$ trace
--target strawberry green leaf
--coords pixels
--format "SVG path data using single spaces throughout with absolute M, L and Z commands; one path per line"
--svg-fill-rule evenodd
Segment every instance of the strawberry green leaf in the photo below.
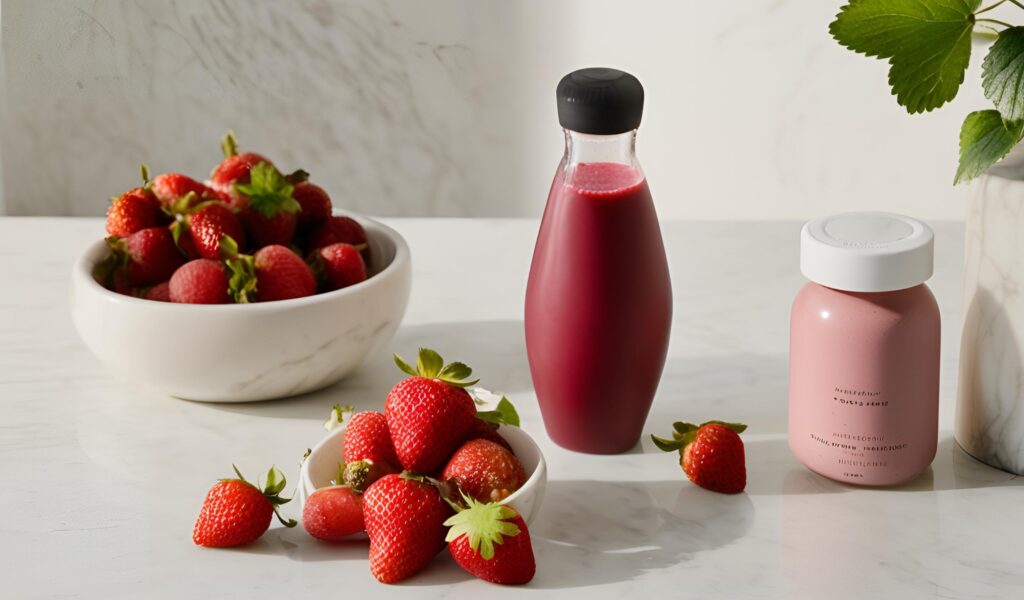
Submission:
M 347 405 L 343 406 L 339 404 L 335 404 L 332 408 L 328 419 L 324 422 L 324 427 L 327 431 L 331 431 L 344 423 L 346 414 L 350 414 L 354 412 L 354 407 Z
M 726 422 L 718 420 L 712 420 L 701 424 L 701 428 L 705 425 L 713 424 L 717 424 L 722 425 L 732 430 L 738 434 L 744 432 L 747 428 L 747 424 L 738 423 L 734 423 Z
M 651 438 L 656 447 L 665 452 L 674 452 L 679 450 L 686 445 L 682 440 L 670 440 L 651 435 Z
M 237 148 L 237 140 L 232 130 L 229 130 L 221 141 L 221 149 L 224 156 L 226 158 L 236 155 L 238 153 Z
M 284 213 L 295 213 L 300 211 L 301 207 L 293 196 L 294 188 L 275 167 L 265 162 L 261 162 L 250 169 L 250 183 L 235 183 L 234 188 L 237 192 L 249 197 L 248 209 L 268 218 Z
M 986 98 L 992 100 L 1003 119 L 1010 122 L 1024 120 L 1024 27 L 1010 27 L 1002 31 L 984 59 L 982 67 L 983 88 Z
M 684 434 L 695 431 L 700 427 L 695 424 L 687 422 L 674 422 L 673 427 L 675 431 L 680 434 Z
M 248 255 L 240 255 L 225 262 L 231 272 L 229 280 L 229 292 L 236 303 L 248 303 L 254 301 L 257 288 L 257 282 L 253 257 Z
M 974 11 L 979 7 L 981 0 L 850 0 L 830 25 L 830 33 L 842 45 L 856 52 L 889 61 L 889 82 L 899 104 L 912 113 L 930 111 L 953 99 L 963 81 L 971 51 L 971 34 L 975 21 Z
M 265 494 L 272 495 L 277 495 L 285 488 L 285 479 L 283 475 L 276 467 L 272 466 L 268 471 L 266 478 L 266 482 L 264 490 Z
M 1021 139 L 1024 128 L 1024 121 L 1006 122 L 997 110 L 990 110 L 971 112 L 964 120 L 960 134 L 960 155 L 958 168 L 954 181 L 954 185 L 971 180 L 984 172 L 1008 154 Z
M 176 246 L 181 250 L 180 241 L 181 236 L 188 226 L 182 221 L 176 221 L 171 224 L 169 228 L 172 235 L 172 238 Z
M 520 426 L 520 418 L 513 404 L 504 396 L 502 396 L 495 409 L 490 411 L 478 411 L 476 416 L 483 421 L 497 425 L 508 425 L 518 427 Z
M 140 164 L 140 173 L 143 183 L 144 188 L 149 185 L 151 181 L 150 180 L 150 173 L 149 169 L 147 165 L 143 163 L 144 164 Z
M 438 378 L 443 380 L 462 381 L 469 377 L 472 373 L 472 369 L 463 363 L 459 362 L 454 362 L 444 366 L 438 374 Z
M 409 375 L 414 377 L 419 375 L 415 368 L 408 364 L 401 356 L 396 353 L 393 353 L 393 358 L 396 365 L 400 370 Z
M 432 379 L 438 376 L 444 364 L 442 357 L 436 351 L 426 348 L 420 348 L 417 361 L 417 370 L 420 376 Z
M 495 552 L 494 544 L 502 544 L 505 537 L 514 537 L 521 533 L 520 528 L 514 523 L 507 520 L 515 517 L 518 513 L 510 507 L 495 503 L 481 503 L 463 494 L 462 496 L 467 508 L 462 509 L 445 521 L 444 525 L 450 527 L 445 539 L 446 542 L 452 542 L 464 535 L 468 537 L 469 547 L 486 560 L 493 559 Z
M 289 183 L 294 185 L 303 182 L 308 181 L 309 177 L 309 173 L 302 169 L 297 169 L 297 170 L 285 176 L 285 178 Z
M 238 244 L 230 235 L 224 234 L 221 238 L 219 248 L 219 252 L 222 259 L 231 259 L 237 256 L 239 252 Z

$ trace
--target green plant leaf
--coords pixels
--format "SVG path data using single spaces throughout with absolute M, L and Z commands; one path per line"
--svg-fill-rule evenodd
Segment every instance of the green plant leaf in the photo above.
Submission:
M 449 379 L 455 381 L 462 381 L 469 377 L 472 373 L 472 369 L 463 363 L 459 362 L 453 362 L 443 367 L 438 375 L 440 379 L 445 380 Z
M 270 218 L 282 213 L 298 213 L 302 208 L 293 196 L 294 188 L 274 166 L 261 161 L 250 170 L 250 183 L 234 183 L 234 189 L 239 193 L 249 197 L 248 208 L 253 211 L 265 217 Z
M 676 433 L 681 434 L 685 434 L 696 431 L 700 427 L 694 423 L 684 422 L 674 422 L 673 427 Z
M 487 561 L 495 556 L 495 546 L 503 543 L 505 537 L 515 537 L 521 533 L 520 527 L 508 520 L 518 515 L 511 507 L 495 503 L 481 503 L 462 493 L 466 508 L 460 508 L 456 514 L 447 519 L 443 525 L 451 527 L 446 535 L 445 542 L 452 542 L 464 535 L 468 537 L 469 547 Z
M 303 182 L 308 181 L 309 177 L 309 173 L 303 169 L 299 169 L 289 174 L 285 175 L 285 178 L 289 183 L 294 185 Z
M 684 442 L 680 440 L 670 440 L 651 435 L 651 438 L 656 447 L 665 452 L 674 452 L 679 450 L 685 446 Z
M 842 45 L 856 52 L 890 61 L 889 82 L 899 104 L 912 113 L 930 111 L 953 99 L 963 81 L 971 51 L 971 33 L 975 20 L 974 13 L 982 0 L 852 0 L 843 7 L 829 28 L 831 35 Z
M 417 370 L 420 376 L 431 379 L 437 377 L 444 365 L 443 359 L 436 351 L 426 348 L 420 348 L 417 361 Z
M 1005 122 L 998 110 L 990 110 L 971 112 L 964 120 L 960 134 L 960 157 L 954 184 L 968 181 L 981 174 L 1008 154 L 1021 139 L 1024 128 L 1024 121 Z
M 717 420 L 712 420 L 701 424 L 701 426 L 712 424 L 717 424 L 722 425 L 732 430 L 738 434 L 743 433 L 747 429 L 747 425 L 742 423 L 736 423 L 728 422 Z
M 1024 27 L 1017 26 L 1002 31 L 984 59 L 982 67 L 982 81 L 985 97 L 991 100 L 1004 119 L 1011 122 L 1024 120 Z
M 257 282 L 253 257 L 249 255 L 239 255 L 225 262 L 230 271 L 229 286 L 229 293 L 236 303 L 248 303 L 254 301 L 257 288 Z
M 407 374 L 411 376 L 418 376 L 416 369 L 409 364 L 400 356 L 396 353 L 393 353 L 393 359 L 397 367 L 402 371 Z
M 354 407 L 350 405 L 345 405 L 335 404 L 331 410 L 328 419 L 325 421 L 324 426 L 325 430 L 331 431 L 345 423 L 345 415 L 351 416 L 355 411 Z
M 497 425 L 508 425 L 518 427 L 520 426 L 520 418 L 513 404 L 503 395 L 497 404 L 495 409 L 490 411 L 478 411 L 476 417 L 486 422 Z
M 231 259 L 237 256 L 239 252 L 239 248 L 237 242 L 229 235 L 223 234 L 220 241 L 219 252 L 222 259 L 226 260 Z
M 238 153 L 237 148 L 238 147 L 237 140 L 233 131 L 229 130 L 221 141 L 221 149 L 225 158 L 236 155 Z

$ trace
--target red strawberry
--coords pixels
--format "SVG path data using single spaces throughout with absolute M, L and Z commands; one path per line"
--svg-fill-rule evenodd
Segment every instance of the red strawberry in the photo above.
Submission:
M 354 246 L 344 243 L 337 243 L 314 250 L 310 255 L 309 263 L 314 272 L 327 290 L 336 290 L 367 280 L 367 273 L 365 264 L 361 254 Z
M 303 260 L 290 249 L 280 245 L 271 245 L 260 249 L 253 256 L 241 255 L 227 262 L 232 271 L 231 284 L 231 292 L 236 302 L 241 303 L 274 301 L 309 296 L 316 292 L 316 284 L 312 272 Z
M 363 497 L 363 512 L 366 531 L 370 540 L 369 556 L 371 573 L 382 583 L 395 583 L 411 576 L 423 569 L 445 546 L 445 529 L 442 523 L 452 513 L 435 486 L 409 474 L 391 474 L 383 477 L 368 488 Z
M 103 262 L 97 269 L 97 277 L 101 282 L 105 282 L 109 281 L 109 284 L 103 283 L 108 286 L 114 291 L 121 294 L 132 296 L 136 296 L 136 290 L 132 285 L 124 269 L 117 269 L 108 277 L 105 273 L 105 264 Z
M 178 303 L 209 304 L 223 304 L 230 303 L 231 299 L 228 292 L 229 284 L 229 279 L 223 263 L 208 259 L 196 259 L 187 263 L 175 271 L 169 282 L 169 291 L 170 301 Z
M 261 536 L 269 527 L 272 515 L 276 514 L 285 527 L 293 527 L 297 523 L 293 520 L 285 521 L 277 511 L 279 506 L 291 500 L 279 497 L 286 484 L 284 476 L 274 466 L 268 471 L 266 485 L 263 491 L 246 481 L 235 466 L 238 479 L 222 479 L 209 490 L 194 527 L 193 540 L 196 545 L 211 547 L 229 547 L 252 542 Z
M 202 258 L 197 249 L 190 230 L 182 221 L 177 221 L 170 226 L 173 235 L 176 236 L 176 243 L 179 249 L 187 259 L 192 260 Z
M 353 414 L 346 428 L 345 438 L 344 459 L 347 463 L 368 459 L 377 462 L 387 463 L 395 467 L 400 466 L 388 428 L 386 417 L 381 413 L 373 411 L 364 411 Z
M 536 565 L 529 533 L 526 523 L 518 513 L 510 507 L 494 503 L 482 504 L 470 498 L 464 498 L 468 507 L 448 519 L 444 524 L 451 527 L 446 537 L 450 554 L 463 569 L 481 579 L 494 583 L 509 585 L 525 584 L 533 579 L 536 569 Z
M 107 212 L 106 231 L 113 236 L 126 237 L 141 230 L 160 226 L 165 220 L 159 204 L 150 191 L 145 188 L 135 188 L 112 200 Z
M 332 216 L 324 223 L 310 232 L 308 240 L 308 250 L 312 251 L 336 243 L 346 243 L 357 247 L 361 252 L 365 261 L 369 262 L 370 255 L 365 230 L 357 221 L 348 217 Z
M 464 388 L 477 382 L 464 380 L 473 372 L 467 365 L 457 362 L 445 366 L 440 355 L 430 349 L 420 349 L 416 369 L 412 367 L 396 354 L 394 359 L 398 368 L 412 376 L 397 384 L 388 394 L 385 405 L 385 413 L 398 458 L 405 469 L 419 473 L 433 473 L 440 467 L 464 439 L 475 418 L 476 404 Z
M 166 302 L 171 302 L 169 282 L 165 281 L 150 288 L 145 293 L 144 298 L 150 300 Z
M 154 227 L 138 231 L 125 238 L 113 236 L 106 239 L 112 255 L 98 267 L 102 278 L 106 279 L 103 274 L 110 275 L 117 271 L 122 271 L 125 277 L 124 282 L 133 287 L 146 287 L 168 280 L 171 276 L 185 261 L 177 247 L 169 230 L 163 227 Z
M 231 193 L 233 184 L 238 183 L 248 183 L 250 179 L 250 170 L 258 164 L 263 163 L 273 166 L 271 162 L 259 154 L 249 152 L 239 153 L 237 149 L 237 140 L 232 131 L 228 131 L 221 143 L 221 148 L 225 157 L 212 172 L 210 181 L 214 188 L 227 193 Z
M 746 480 L 744 449 L 743 443 L 738 434 L 747 429 L 745 424 L 710 421 L 699 426 L 691 423 L 678 422 L 674 423 L 673 440 L 668 440 L 651 435 L 655 445 L 663 451 L 680 451 L 680 464 L 690 481 L 703 488 L 722 493 L 733 494 L 742 492 L 745 488 Z
M 309 534 L 319 539 L 330 541 L 339 540 L 364 530 L 364 522 L 361 496 L 348 487 L 340 485 L 317 489 L 307 499 L 303 508 L 302 525 Z
M 374 411 L 363 411 L 352 415 L 346 427 L 344 449 L 344 461 L 337 480 L 360 492 L 364 491 L 378 479 L 384 475 L 400 472 L 400 468 L 384 415 Z M 342 421 L 343 412 L 351 412 L 352 408 L 335 405 L 330 418 L 324 427 L 329 430 Z
M 441 479 L 446 481 L 453 480 L 462 492 L 471 497 L 482 502 L 499 502 L 520 488 L 525 482 L 526 478 L 524 470 L 518 459 L 504 447 L 485 439 L 473 439 L 465 443 L 453 454 L 441 474 Z
M 294 184 L 293 196 L 301 208 L 298 218 L 297 226 L 299 230 L 307 231 L 326 222 L 331 217 L 332 209 L 332 201 L 324 189 L 309 182 L 303 181 Z
M 156 176 L 150 183 L 152 192 L 166 212 L 180 212 L 205 199 L 211 199 L 215 197 L 212 191 L 205 185 L 183 174 L 177 173 L 169 173 Z M 187 196 L 188 200 L 183 203 L 181 201 Z
M 199 257 L 217 260 L 232 258 L 237 255 L 240 249 L 244 249 L 246 242 L 245 233 L 237 216 L 224 204 L 218 201 L 209 201 L 200 204 L 185 215 L 185 222 L 189 231 L 186 246 L 190 243 Z M 179 245 L 183 244 L 179 236 Z M 174 224 L 180 228 L 180 224 Z
M 298 214 L 302 208 L 293 196 L 294 188 L 277 169 L 268 163 L 259 163 L 251 169 L 249 183 L 236 183 L 234 187 L 235 191 L 246 198 L 243 202 L 244 208 L 238 213 L 248 235 L 256 248 L 271 245 L 290 245 L 294 237 Z

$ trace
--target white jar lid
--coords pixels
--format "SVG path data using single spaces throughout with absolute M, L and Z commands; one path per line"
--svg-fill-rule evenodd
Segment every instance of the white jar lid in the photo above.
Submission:
M 801 233 L 801 270 L 804 276 L 813 282 L 835 289 L 857 292 L 880 292 L 900 290 L 916 286 L 930 278 L 933 272 L 933 231 L 923 222 L 906 216 L 876 212 L 855 212 L 826 217 L 810 221 L 803 226 Z

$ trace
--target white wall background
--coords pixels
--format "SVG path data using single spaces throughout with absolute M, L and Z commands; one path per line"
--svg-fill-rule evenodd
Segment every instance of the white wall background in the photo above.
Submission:
M 968 188 L 952 188 L 959 124 L 966 112 L 987 106 L 978 89 L 978 51 L 960 97 L 949 109 L 910 118 L 887 93 L 885 63 L 856 56 L 833 43 L 826 30 L 841 0 L 749 0 L 726 2 L 643 0 L 313 0 L 298 2 L 227 0 L 2 0 L 2 42 L 5 78 L 1 136 L 3 206 L 9 214 L 101 215 L 109 197 L 135 184 L 138 163 L 205 176 L 219 156 L 217 141 L 227 128 L 235 129 L 244 147 L 265 152 L 285 170 L 304 165 L 341 206 L 379 215 L 538 216 L 563 143 L 555 116 L 554 85 L 564 73 L 581 66 L 608 65 L 632 71 L 644 82 L 648 99 L 638 148 L 663 218 L 728 219 L 799 219 L 840 210 L 885 209 L 933 219 L 960 218 Z

